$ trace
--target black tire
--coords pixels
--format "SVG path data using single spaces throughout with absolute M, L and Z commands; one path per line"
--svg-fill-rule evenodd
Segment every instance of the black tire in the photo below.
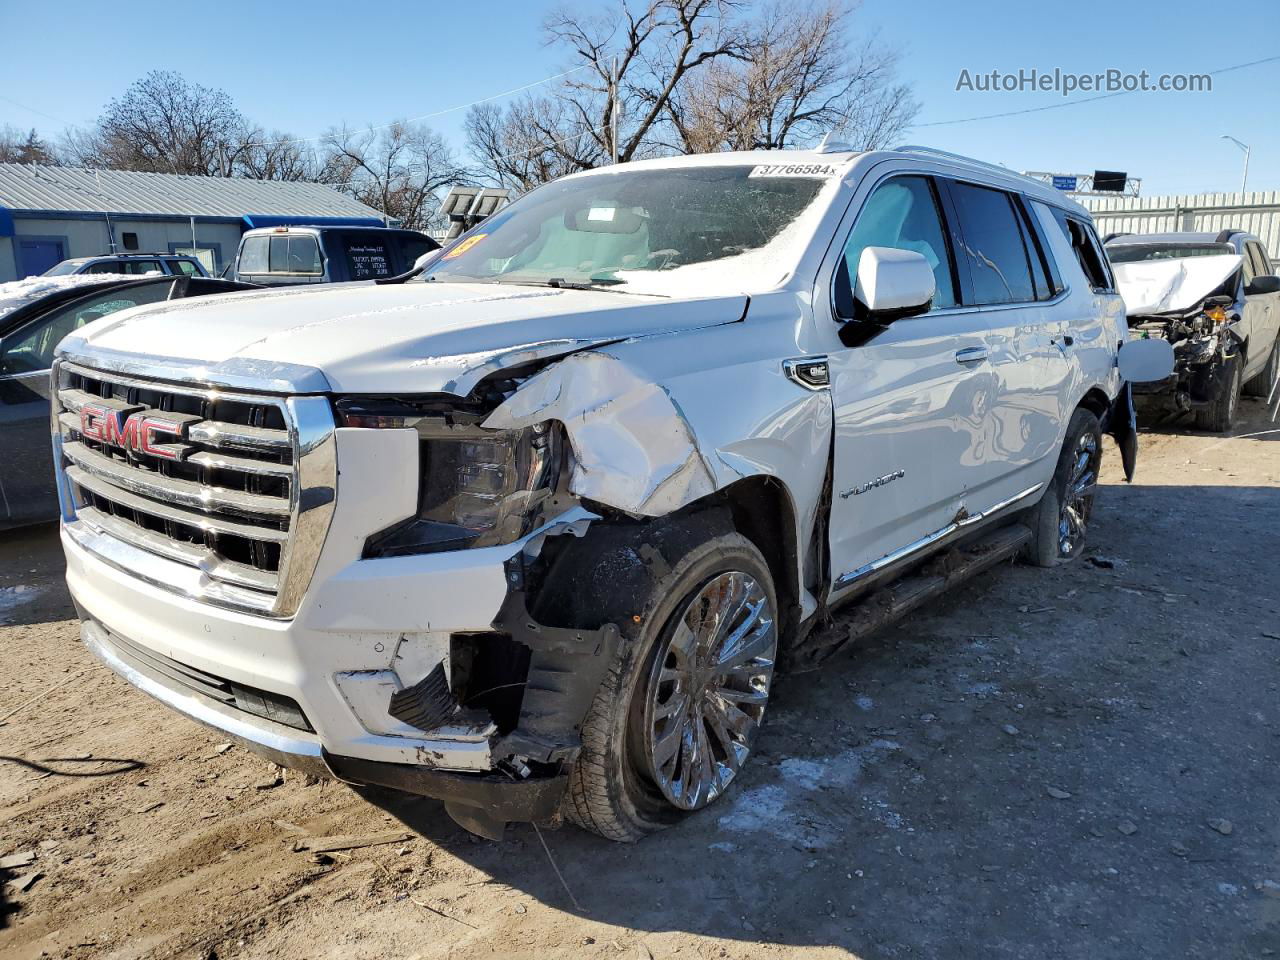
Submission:
M 1273 341 L 1267 363 L 1261 372 L 1246 383 L 1244 390 L 1245 395 L 1267 399 L 1280 371 L 1280 334 Z
M 563 816 L 580 827 L 614 841 L 631 842 L 681 821 L 694 810 L 681 809 L 662 794 L 645 743 L 646 707 L 658 674 L 655 664 L 659 651 L 665 651 L 680 614 L 703 587 L 732 570 L 747 575 L 762 588 L 774 620 L 772 628 L 776 651 L 776 595 L 768 565 L 758 549 L 741 534 L 704 531 L 704 536 L 682 546 L 680 555 L 672 557 L 669 545 L 647 592 L 641 612 L 630 620 L 641 625 L 604 678 L 582 726 L 582 750 L 570 774 L 569 785 L 562 807 Z
M 1208 406 L 1196 409 L 1194 417 L 1194 424 L 1197 429 L 1217 433 L 1226 433 L 1234 423 L 1242 390 L 1243 355 L 1238 352 L 1225 361 L 1225 374 L 1220 381 L 1222 385 L 1218 394 Z
M 1094 413 L 1082 407 L 1076 409 L 1069 422 L 1057 466 L 1048 487 L 1038 504 L 1027 513 L 1026 521 L 1032 532 L 1032 539 L 1023 549 L 1023 559 L 1036 566 L 1051 567 L 1075 559 L 1082 550 L 1084 534 L 1092 511 L 1102 451 L 1100 422 Z M 1088 484 L 1088 494 L 1082 497 L 1071 497 L 1069 488 L 1082 482 L 1075 472 L 1081 456 L 1087 454 L 1088 459 L 1083 478 Z M 1079 536 L 1071 536 L 1073 522 L 1062 506 L 1069 499 L 1079 518 Z

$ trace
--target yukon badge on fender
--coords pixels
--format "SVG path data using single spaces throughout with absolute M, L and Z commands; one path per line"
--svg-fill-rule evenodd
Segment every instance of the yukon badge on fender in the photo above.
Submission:
M 1016 554 L 1044 567 L 1077 557 L 1092 523 L 1105 430 L 1131 442 L 1134 428 L 1124 375 L 1167 376 L 1152 341 L 1134 340 L 1088 212 L 1058 191 L 998 167 L 923 148 L 855 153 L 833 144 L 813 151 L 724 153 L 647 160 L 572 175 L 533 190 L 499 210 L 413 275 L 384 282 L 254 293 L 122 311 L 63 340 L 53 372 L 55 439 L 69 581 L 88 648 L 139 689 L 284 766 L 437 798 L 470 831 L 500 839 L 508 822 L 567 820 L 611 839 L 631 842 L 703 810 L 734 790 L 766 721 L 776 672 L 808 668 L 917 603 Z

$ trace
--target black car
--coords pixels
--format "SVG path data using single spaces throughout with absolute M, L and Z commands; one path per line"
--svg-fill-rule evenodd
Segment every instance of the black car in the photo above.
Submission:
M 129 307 L 168 300 L 255 288 L 251 285 L 201 277 L 154 276 L 131 278 L 80 275 L 50 279 L 34 278 L 0 286 L 0 452 L 0 529 L 56 519 L 58 510 L 50 441 L 50 371 L 55 347 L 64 336 L 88 323 Z
M 378 280 L 401 275 L 412 269 L 419 258 L 441 246 L 430 237 L 418 231 L 396 228 L 333 226 L 284 226 L 249 230 L 243 235 L 237 255 L 226 276 L 260 285 L 274 286 Z

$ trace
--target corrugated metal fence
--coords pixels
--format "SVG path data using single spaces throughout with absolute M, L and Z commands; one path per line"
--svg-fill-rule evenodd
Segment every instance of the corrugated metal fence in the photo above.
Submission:
M 1127 198 L 1118 197 L 1079 196 L 1075 198 L 1091 211 L 1101 234 L 1117 232 L 1148 233 L 1175 231 L 1217 232 L 1229 226 L 1253 233 L 1261 239 L 1273 261 L 1280 261 L 1280 191 L 1245 192 Z

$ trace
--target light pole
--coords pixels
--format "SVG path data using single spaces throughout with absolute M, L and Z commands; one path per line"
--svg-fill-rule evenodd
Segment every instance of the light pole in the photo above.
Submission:
M 1243 176 L 1242 183 L 1242 194 L 1247 190 L 1247 179 L 1248 175 L 1249 161 L 1251 150 L 1250 146 L 1229 135 L 1222 135 L 1221 139 L 1227 139 L 1243 150 L 1245 155 Z

